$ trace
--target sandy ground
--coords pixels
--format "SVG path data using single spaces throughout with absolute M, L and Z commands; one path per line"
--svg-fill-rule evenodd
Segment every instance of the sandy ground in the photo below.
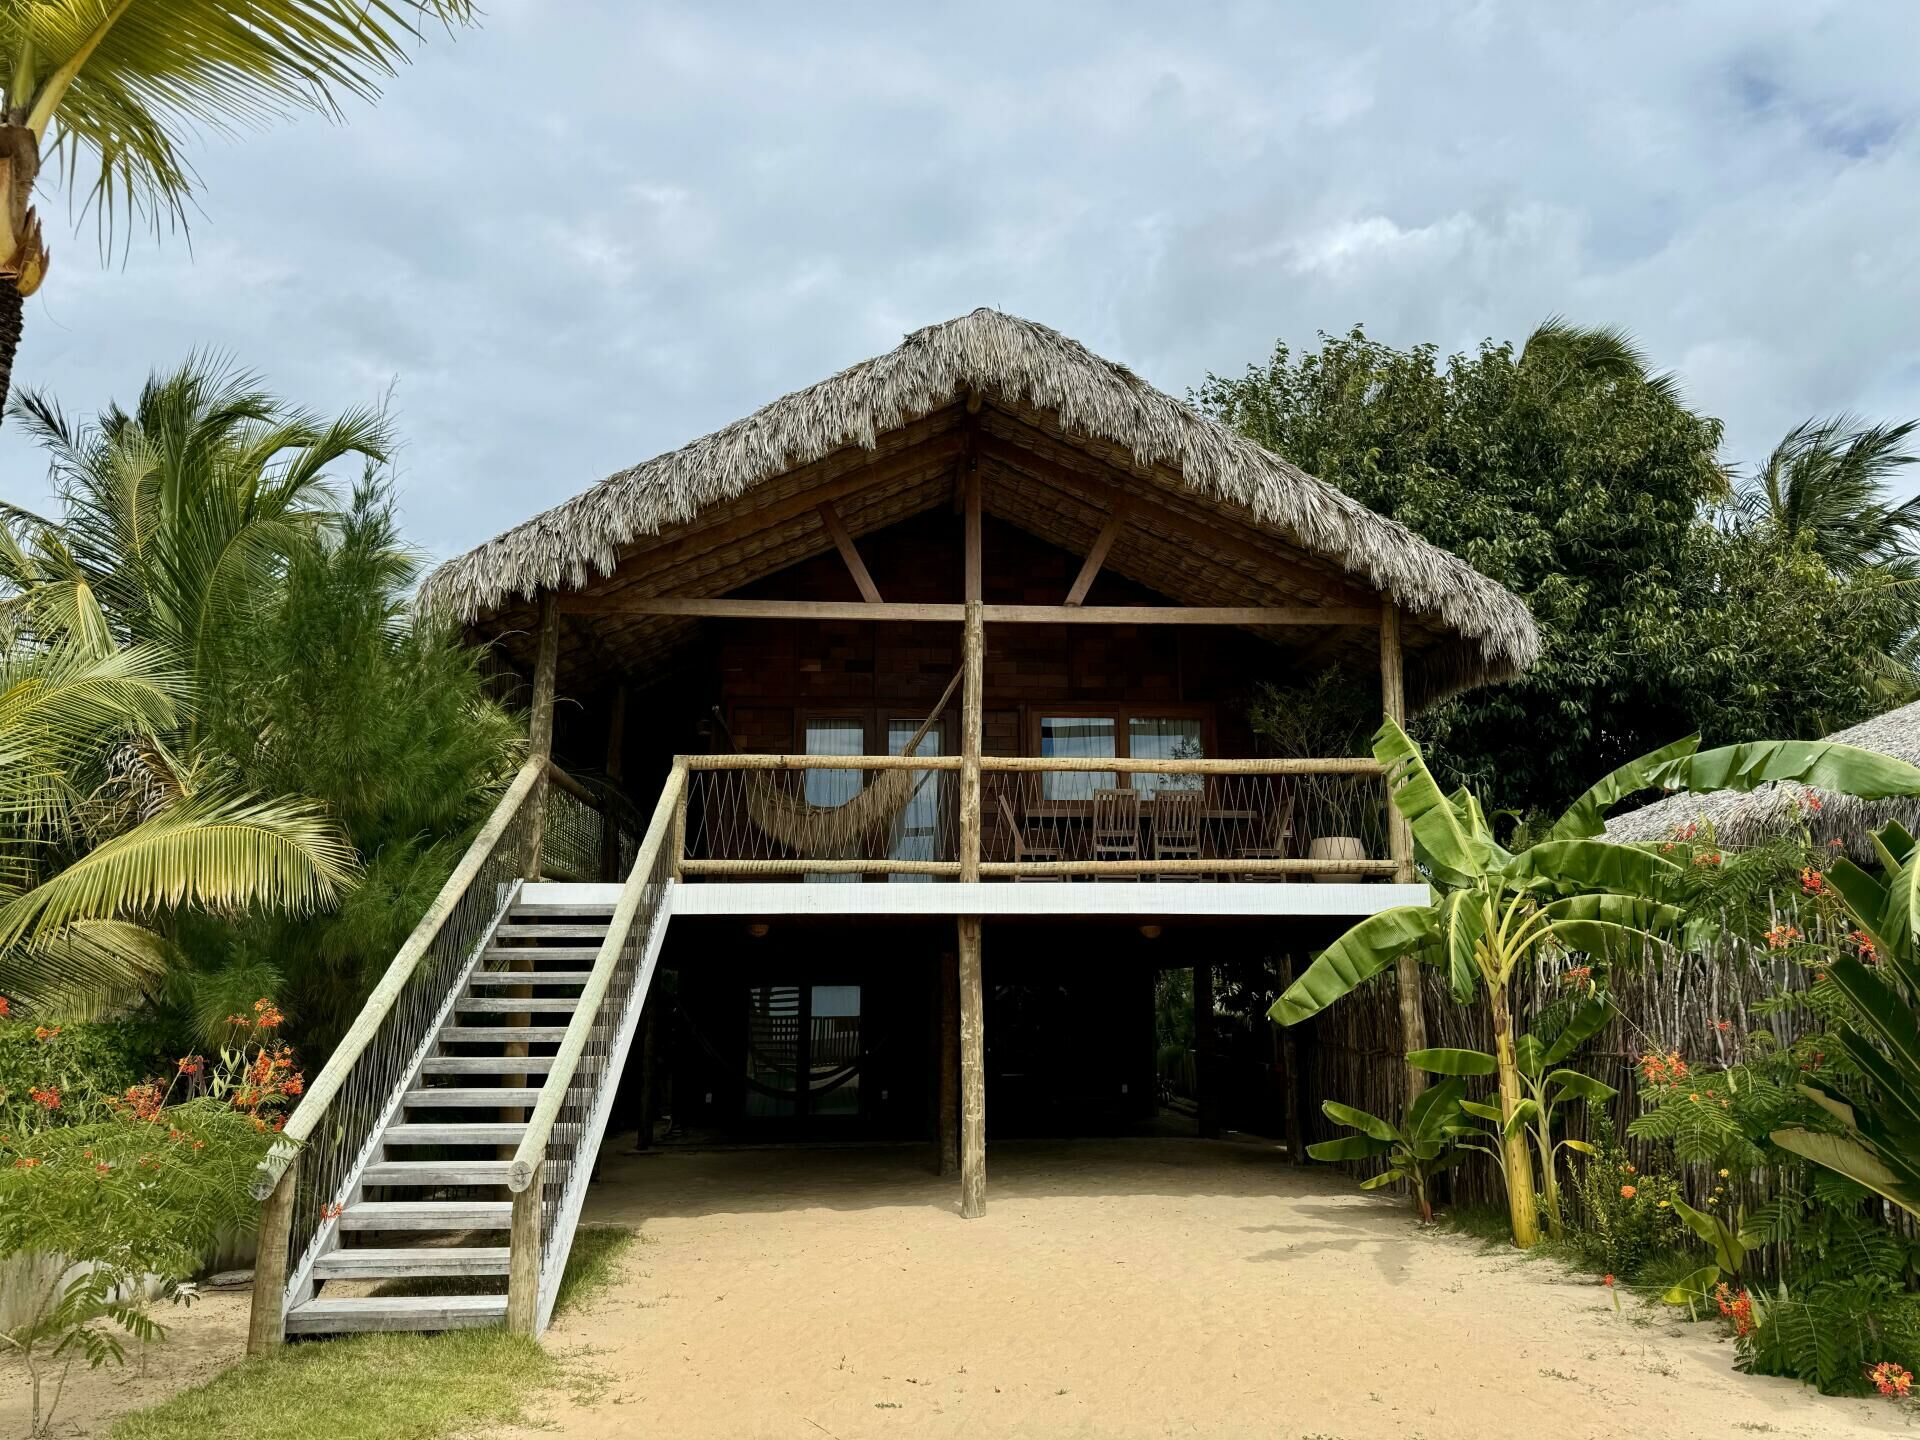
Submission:
M 1418 1233 L 1398 1203 L 1354 1192 L 1337 1177 L 1289 1169 L 1266 1147 L 1250 1143 L 1138 1140 L 993 1147 L 987 1217 L 960 1222 L 955 1184 L 926 1174 L 923 1151 L 749 1152 L 612 1157 L 589 1202 L 587 1221 L 633 1225 L 644 1235 L 615 1290 L 554 1328 L 553 1345 L 582 1352 L 609 1384 L 592 1404 L 558 1404 L 550 1418 L 567 1437 L 1015 1437 L 1261 1436 L 1298 1440 L 1475 1437 L 1837 1437 L 1909 1433 L 1909 1422 L 1890 1402 L 1827 1400 L 1797 1384 L 1736 1374 L 1730 1342 L 1627 1301 L 1617 1314 L 1603 1286 L 1448 1235 Z
M 1263 1145 L 1176 1139 L 994 1145 L 987 1217 L 961 1223 L 955 1184 L 929 1175 L 923 1149 L 628 1154 L 619 1141 L 590 1197 L 586 1222 L 632 1225 L 643 1237 L 611 1291 L 555 1326 L 549 1343 L 605 1377 L 597 1399 L 547 1401 L 537 1437 L 914 1437 L 1271 1437 L 1294 1440 L 1741 1437 L 1907 1436 L 1915 1428 L 1890 1402 L 1826 1400 L 1796 1384 L 1736 1374 L 1730 1343 L 1627 1301 L 1620 1315 L 1597 1283 L 1439 1233 L 1419 1234 L 1396 1202 L 1358 1194 L 1333 1175 L 1291 1170 Z M 97 1435 L 112 1416 L 205 1378 L 243 1351 L 245 1295 L 222 1294 L 177 1317 L 173 1343 L 150 1360 L 147 1375 L 75 1372 L 56 1433 Z M 0 1437 L 26 1432 L 24 1375 L 0 1362 Z
M 206 1292 L 188 1308 L 160 1306 L 154 1317 L 168 1328 L 169 1339 L 148 1349 L 144 1367 L 136 1350 L 129 1346 L 126 1366 L 87 1370 L 84 1359 L 73 1367 L 54 1415 L 53 1434 L 60 1437 L 101 1435 L 115 1416 L 159 1401 L 177 1390 L 201 1383 L 244 1357 L 249 1296 L 244 1289 Z M 31 1407 L 27 1371 L 11 1355 L 0 1358 L 0 1437 L 9 1440 L 28 1435 Z M 59 1377 L 51 1375 L 45 1383 L 44 1394 L 50 1399 Z

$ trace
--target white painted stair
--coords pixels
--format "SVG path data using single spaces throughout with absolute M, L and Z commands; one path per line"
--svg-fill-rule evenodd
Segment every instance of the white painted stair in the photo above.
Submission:
M 525 890 L 488 938 L 430 1047 L 398 1088 L 390 1117 L 372 1146 L 325 1244 L 294 1291 L 284 1317 L 287 1334 L 304 1336 L 362 1331 L 434 1330 L 500 1324 L 506 1314 L 507 1238 L 512 1208 L 506 1183 L 510 1156 L 525 1132 L 524 1112 L 536 1103 L 613 913 L 617 887 L 543 884 Z M 630 1028 L 644 1000 L 644 987 L 623 1017 Z

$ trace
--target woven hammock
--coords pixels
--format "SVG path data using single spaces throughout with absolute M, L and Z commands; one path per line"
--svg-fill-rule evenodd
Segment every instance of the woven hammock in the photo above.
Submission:
M 805 859 L 867 858 L 886 855 L 893 847 L 898 826 L 917 789 L 918 773 L 905 767 L 879 770 L 860 791 L 841 804 L 826 806 L 810 803 L 805 796 L 805 772 L 748 771 L 745 775 L 745 800 L 749 819 L 769 838 Z M 961 677 L 957 672 L 938 702 L 903 748 L 901 754 L 913 757 L 951 699 Z

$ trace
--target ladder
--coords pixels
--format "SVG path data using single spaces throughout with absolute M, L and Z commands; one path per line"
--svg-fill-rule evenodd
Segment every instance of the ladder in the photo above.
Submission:
M 578 790 L 542 785 L 544 761 L 529 761 L 294 1113 L 254 1183 L 263 1207 L 248 1348 L 256 1351 L 283 1338 L 379 1330 L 439 1330 L 497 1324 L 537 1336 L 546 1326 L 621 1074 L 668 928 L 674 857 L 667 847 L 686 773 L 676 767 L 621 884 L 526 882 L 514 877 L 557 807 L 579 802 Z

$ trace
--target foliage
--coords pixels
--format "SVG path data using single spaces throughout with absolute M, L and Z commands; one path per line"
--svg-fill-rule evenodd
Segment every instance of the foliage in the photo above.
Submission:
M 1892 1362 L 1907 1370 L 1920 1363 L 1920 1297 L 1904 1294 L 1884 1282 L 1829 1281 L 1814 1285 L 1796 1295 L 1782 1293 L 1758 1305 L 1747 1295 L 1753 1318 L 1746 1327 L 1737 1322 L 1741 1369 L 1751 1373 L 1792 1378 L 1813 1385 L 1826 1394 L 1865 1394 L 1873 1387 L 1870 1373 L 1876 1365 Z
M 1678 1182 L 1668 1175 L 1641 1171 L 1619 1146 L 1604 1106 L 1593 1106 L 1590 1115 L 1591 1154 L 1572 1168 L 1580 1224 L 1573 1228 L 1569 1238 L 1577 1253 L 1597 1272 L 1626 1279 L 1637 1276 L 1648 1263 L 1679 1249 L 1687 1233 L 1672 1205 L 1682 1195 Z
M 1428 905 L 1391 908 L 1363 920 L 1330 945 L 1274 1005 L 1271 1016 L 1285 1025 L 1304 1020 L 1410 952 L 1446 971 L 1454 999 L 1463 1005 L 1483 998 L 1489 1011 L 1500 1097 L 1502 1165 L 1516 1245 L 1526 1247 L 1539 1236 L 1531 1164 L 1522 1128 L 1527 1121 L 1510 1004 L 1511 979 L 1541 948 L 1600 956 L 1641 946 L 1680 928 L 1692 886 L 1687 865 L 1651 847 L 1627 847 L 1598 840 L 1609 807 L 1645 789 L 1746 790 L 1765 782 L 1790 781 L 1869 796 L 1920 793 L 1920 769 L 1884 755 L 1828 742 L 1754 742 L 1700 751 L 1696 735 L 1641 757 L 1600 779 L 1547 828 L 1525 827 L 1513 851 L 1498 844 L 1478 798 L 1464 788 L 1448 796 L 1439 789 L 1418 748 L 1389 717 L 1375 735 L 1374 756 L 1387 768 L 1393 803 L 1406 818 L 1435 896 Z
M 61 643 L 82 627 L 130 638 L 169 667 L 183 703 L 155 723 L 153 750 L 194 755 L 198 770 L 255 793 L 308 795 L 344 829 L 365 870 L 360 883 L 324 920 L 260 911 L 178 916 L 172 934 L 192 963 L 171 965 L 163 997 L 185 1031 L 212 1038 L 233 1006 L 267 989 L 283 996 L 309 1050 L 320 1050 L 349 1022 L 371 980 L 428 904 L 512 767 L 515 725 L 484 693 L 475 655 L 448 633 L 413 623 L 409 600 L 420 562 L 398 539 L 388 483 L 371 467 L 344 502 L 328 472 L 342 464 L 375 466 L 391 447 L 384 419 L 367 411 L 325 419 L 286 406 L 246 374 L 199 356 L 149 380 L 130 412 L 110 405 L 95 422 L 71 423 L 49 399 L 28 395 L 20 409 L 49 452 L 61 508 L 58 521 L 19 518 L 0 562 L 23 643 Z
M 1558 1153 L 1563 1148 L 1590 1155 L 1594 1149 L 1587 1141 L 1554 1136 L 1556 1113 L 1565 1100 L 1575 1099 L 1598 1105 L 1612 1098 L 1614 1089 L 1561 1063 L 1607 1025 L 1611 1007 L 1596 995 L 1588 994 L 1583 1002 L 1561 1017 L 1550 1038 L 1535 1033 L 1523 1034 L 1514 1043 L 1514 1064 L 1526 1094 L 1509 1117 L 1498 1108 L 1463 1101 L 1467 1113 L 1488 1122 L 1501 1142 L 1514 1130 L 1523 1130 L 1532 1138 L 1540 1167 L 1543 1206 L 1552 1239 L 1563 1238 L 1564 1224 L 1558 1177 Z M 1496 1056 L 1478 1050 L 1441 1048 L 1413 1052 L 1406 1057 L 1410 1065 L 1447 1076 L 1492 1076 L 1500 1069 Z M 1505 1148 L 1496 1145 L 1490 1152 L 1504 1164 Z
M 1759 528 L 1803 540 L 1834 572 L 1847 573 L 1878 565 L 1906 566 L 1920 531 L 1920 496 L 1890 504 L 1887 495 L 1917 458 L 1908 445 L 1917 424 L 1866 425 L 1851 415 L 1804 421 L 1785 436 L 1755 475 L 1741 484 L 1736 499 L 1742 516 Z
M 153 1055 L 151 1026 L 129 1019 L 99 1022 L 59 1021 L 49 1016 L 44 1023 L 0 1023 L 0 1137 L 14 1136 L 45 1123 L 46 1109 L 32 1098 L 34 1092 L 54 1091 L 65 1097 L 58 1117 L 69 1124 L 100 1118 L 107 1112 L 103 1097 L 119 1096 L 151 1070 Z
M 1548 322 L 1521 347 L 1491 344 L 1443 359 L 1431 344 L 1397 350 L 1356 329 L 1297 356 L 1284 345 L 1239 377 L 1211 376 L 1194 397 L 1203 408 L 1257 441 L 1467 561 L 1526 598 L 1542 633 L 1543 659 L 1525 676 L 1428 710 L 1421 731 L 1436 756 L 1497 807 L 1528 811 L 1563 807 L 1573 778 L 1611 768 L 1669 735 L 1699 729 L 1716 741 L 1747 734 L 1821 735 L 1913 696 L 1911 669 L 1888 661 L 1912 626 L 1911 606 L 1877 566 L 1835 573 L 1800 529 L 1716 522 L 1730 493 L 1716 421 L 1690 411 L 1670 379 L 1653 374 L 1623 335 Z
M 330 903 L 352 876 L 352 861 L 333 826 L 312 805 L 295 799 L 260 800 L 167 751 L 157 740 L 177 719 L 180 683 L 152 646 L 117 647 L 105 636 L 98 610 L 85 611 L 73 634 L 50 646 L 18 646 L 0 654 L 0 995 L 49 1005 L 153 980 L 166 965 L 165 919 L 184 906 L 238 908 L 258 904 L 300 912 Z
M 1282 758 L 1320 758 L 1365 755 L 1378 704 L 1378 691 L 1361 684 L 1349 669 L 1330 667 L 1301 682 L 1285 686 L 1265 681 L 1256 689 L 1246 708 L 1249 727 L 1271 753 Z M 1344 776 L 1305 775 L 1295 778 L 1304 813 L 1313 815 L 1322 834 L 1359 835 L 1371 807 L 1367 796 Z
M 1452 1079 L 1421 1091 L 1410 1103 L 1399 1125 L 1334 1101 L 1323 1101 L 1322 1110 L 1335 1123 L 1357 1130 L 1357 1134 L 1308 1146 L 1307 1153 L 1314 1159 L 1331 1162 L 1386 1157 L 1387 1169 L 1362 1181 L 1361 1188 L 1369 1190 L 1405 1181 L 1422 1224 L 1432 1224 L 1431 1184 L 1433 1176 L 1458 1160 L 1455 1145 L 1465 1126 L 1459 1105 L 1465 1082 Z
M 270 1000 L 261 999 L 250 1017 L 235 1017 L 236 1043 L 210 1067 L 199 1055 L 179 1059 L 167 1080 L 131 1084 L 118 1094 L 34 1086 L 29 1108 L 12 1116 L 18 1127 L 0 1139 L 0 1261 L 29 1254 L 51 1260 L 27 1320 L 0 1339 L 24 1359 L 31 1383 L 34 1433 L 45 1431 L 72 1365 L 83 1359 L 92 1368 L 124 1358 L 120 1332 L 143 1344 L 165 1337 L 148 1311 L 151 1298 L 183 1303 L 192 1297 L 185 1284 L 223 1233 L 247 1229 L 258 1216 L 250 1188 L 253 1172 L 302 1083 L 289 1051 L 274 1038 L 281 1018 Z M 50 1372 L 59 1378 L 50 1400 L 43 1393 Z

